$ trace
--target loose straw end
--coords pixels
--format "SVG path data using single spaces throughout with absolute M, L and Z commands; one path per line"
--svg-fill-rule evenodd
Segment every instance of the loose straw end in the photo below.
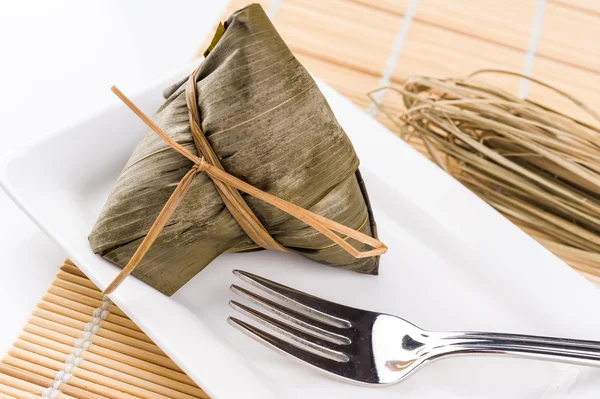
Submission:
M 111 91 L 112 92 L 123 101 L 124 95 L 114 84 L 110 89 Z
M 102 293 L 104 294 L 102 295 L 108 295 L 114 292 L 120 285 L 130 273 L 125 270 L 122 270 L 119 274 L 109 285 Z
M 103 295 L 109 295 L 113 293 L 114 291 L 114 290 L 119 286 L 113 283 L 115 283 L 114 281 L 103 291 L 102 292 Z
M 361 258 L 359 259 L 366 258 L 384 255 L 387 251 L 388 248 L 385 246 L 381 247 L 379 247 L 369 251 L 361 252 L 360 253 L 356 255 L 356 258 Z

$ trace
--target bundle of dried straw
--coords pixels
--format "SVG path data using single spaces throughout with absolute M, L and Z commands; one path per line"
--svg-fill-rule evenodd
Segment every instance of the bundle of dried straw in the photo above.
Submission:
M 468 77 L 443 79 L 427 77 L 412 77 L 407 79 L 401 87 L 386 87 L 402 96 L 406 110 L 400 115 L 392 115 L 383 107 L 379 107 L 398 127 L 401 137 L 407 140 L 417 135 L 423 143 L 432 160 L 554 253 L 594 282 L 600 285 L 600 129 L 530 100 L 524 100 L 473 77 L 482 73 L 498 73 L 521 76 L 511 72 L 495 70 L 477 71 Z M 567 94 L 535 79 L 529 79 L 535 84 L 541 85 L 570 100 L 600 122 L 600 115 Z

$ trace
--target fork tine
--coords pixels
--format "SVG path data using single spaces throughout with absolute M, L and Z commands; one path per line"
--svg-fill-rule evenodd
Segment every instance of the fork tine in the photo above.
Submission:
M 275 350 L 288 355 L 296 359 L 311 365 L 326 372 L 343 377 L 345 368 L 352 367 L 352 363 L 341 363 L 331 359 L 323 357 L 302 349 L 295 345 L 240 320 L 234 317 L 228 317 L 228 323 L 257 341 Z
M 344 335 L 343 330 L 336 332 L 331 331 L 332 329 L 341 330 L 337 328 L 305 316 L 295 311 L 236 285 L 231 285 L 231 291 L 235 293 L 239 296 L 251 302 L 265 310 L 278 316 L 288 322 L 306 330 L 320 337 L 328 340 L 333 343 L 344 345 L 351 344 L 351 339 Z
M 335 327 L 344 328 L 348 328 L 352 326 L 352 320 L 357 320 L 365 312 L 361 310 L 352 308 L 327 301 L 264 278 L 241 270 L 234 270 L 233 274 L 251 285 L 268 293 L 277 298 L 293 309 L 313 319 L 317 320 Z
M 234 309 L 254 320 L 271 330 L 286 337 L 287 338 L 294 341 L 304 348 L 314 353 L 331 359 L 340 362 L 346 362 L 349 360 L 348 356 L 341 352 L 339 346 L 316 336 L 297 329 L 289 325 L 235 301 L 230 301 L 229 305 Z

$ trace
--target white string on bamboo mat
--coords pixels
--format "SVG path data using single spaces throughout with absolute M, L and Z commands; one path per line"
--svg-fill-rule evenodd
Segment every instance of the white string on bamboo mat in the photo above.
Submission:
M 418 0 L 410 0 L 407 9 L 407 11 L 401 23 L 400 28 L 395 38 L 391 53 L 379 83 L 379 87 L 384 87 L 389 85 L 395 69 L 408 36 L 408 34 L 418 6 Z M 375 93 L 374 98 L 368 109 L 368 113 L 372 116 L 376 116 L 379 111 L 378 105 L 382 103 L 386 90 L 380 90 Z
M 60 388 L 62 384 L 67 384 L 72 376 L 73 369 L 79 366 L 83 360 L 82 356 L 83 352 L 87 351 L 92 343 L 92 337 L 97 334 L 100 328 L 100 322 L 106 319 L 110 313 L 108 309 L 112 303 L 106 294 L 103 298 L 101 306 L 95 309 L 92 314 L 93 320 L 84 326 L 83 337 L 76 340 L 73 353 L 68 355 L 65 361 L 65 365 L 64 369 L 57 372 L 55 376 L 55 380 L 54 384 L 43 391 L 41 396 L 44 398 L 56 399 L 61 393 Z
M 539 43 L 541 34 L 543 17 L 547 0 L 537 0 L 536 7 L 534 14 L 529 40 L 528 49 L 524 59 L 523 75 L 527 77 L 531 77 L 533 72 L 533 66 Z M 530 80 L 525 78 L 521 78 L 519 88 L 518 96 L 523 99 L 527 98 L 529 94 Z
M 269 7 L 267 11 L 267 14 L 271 20 L 274 20 L 284 0 L 273 0 Z

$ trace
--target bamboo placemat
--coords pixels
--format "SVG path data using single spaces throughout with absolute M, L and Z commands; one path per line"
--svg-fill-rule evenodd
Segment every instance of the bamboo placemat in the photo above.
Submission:
M 371 102 L 366 93 L 384 86 L 401 84 L 408 75 L 422 75 L 438 77 L 462 76 L 479 69 L 506 69 L 542 80 L 573 95 L 595 109 L 600 109 L 600 46 L 597 39 L 600 35 L 600 1 L 593 0 L 284 0 L 258 0 L 273 21 L 279 32 L 296 56 L 309 70 L 394 131 L 395 127 Z M 530 85 L 527 80 L 501 75 L 491 75 L 485 80 L 509 91 L 540 102 L 594 124 L 595 120 L 565 99 L 546 89 Z M 600 287 L 599 259 L 569 258 L 569 252 L 556 245 L 549 249 Z M 385 90 L 379 99 L 382 106 L 393 115 L 402 110 L 401 96 Z M 248 0 L 232 0 L 223 17 L 223 21 L 234 11 L 248 4 Z M 426 150 L 416 136 L 410 143 L 427 156 Z M 199 57 L 208 45 L 210 38 L 199 50 Z M 542 244 L 545 237 L 537 237 Z
M 67 260 L 58 273 L 56 279 L 35 309 L 26 326 L 0 364 L 0 398 L 28 399 L 41 397 L 65 399 L 182 399 L 209 398 L 206 394 L 170 359 L 116 306 L 71 262 Z

